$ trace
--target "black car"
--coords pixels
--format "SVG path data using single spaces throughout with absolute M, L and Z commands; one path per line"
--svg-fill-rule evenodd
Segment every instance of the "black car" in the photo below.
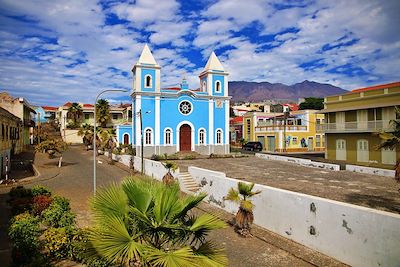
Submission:
M 242 149 L 246 150 L 255 151 L 262 151 L 263 147 L 261 143 L 262 142 L 250 142 L 246 143 L 246 144 L 242 146 Z

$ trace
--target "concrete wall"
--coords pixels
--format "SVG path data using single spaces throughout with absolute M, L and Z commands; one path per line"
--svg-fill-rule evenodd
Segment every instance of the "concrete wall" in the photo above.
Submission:
M 392 177 L 392 178 L 395 177 L 395 171 L 393 170 L 382 169 L 378 168 L 367 167 L 355 165 L 346 164 L 346 170 L 354 172 L 370 174 L 383 176 Z
M 262 185 L 255 185 L 254 190 L 261 190 L 262 193 L 254 197 L 255 208 L 254 213 L 256 224 L 274 232 L 353 266 L 399 266 L 400 260 L 400 215 L 376 210 L 339 202 Z M 192 176 L 202 187 L 201 191 L 208 193 L 207 201 L 231 213 L 236 213 L 237 205 L 223 199 L 231 187 L 237 187 L 238 180 L 226 177 L 224 173 L 217 172 L 189 166 L 189 172 Z M 309 207 L 313 204 L 316 209 L 313 213 Z M 315 229 L 315 234 L 310 234 L 311 228 Z
M 271 160 L 285 161 L 301 165 L 301 166 L 317 168 L 325 169 L 334 171 L 338 171 L 340 170 L 340 166 L 341 165 L 318 162 L 307 159 L 297 158 L 293 157 L 289 157 L 277 155 L 266 154 L 256 153 L 255 156 L 261 158 Z
M 82 144 L 84 139 L 77 134 L 79 130 L 65 129 L 65 132 L 64 141 L 68 143 L 78 144 Z

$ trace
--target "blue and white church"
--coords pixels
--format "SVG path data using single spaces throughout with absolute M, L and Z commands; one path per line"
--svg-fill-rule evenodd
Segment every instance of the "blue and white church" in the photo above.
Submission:
M 117 125 L 117 134 L 118 142 L 125 143 L 129 141 L 136 150 L 137 155 L 140 155 L 142 146 L 141 129 L 143 133 L 143 142 L 144 156 L 148 157 L 154 154 L 172 154 L 177 152 L 194 151 L 200 154 L 208 155 L 212 153 L 221 154 L 229 153 L 229 113 L 228 74 L 213 51 L 204 69 L 199 76 L 200 87 L 196 89 L 190 89 L 184 78 L 179 87 L 169 88 L 161 88 L 160 79 L 161 68 L 157 63 L 147 45 L 145 45 L 140 57 L 132 70 L 133 75 L 132 106 L 133 115 L 132 125 Z M 142 114 L 136 117 L 135 114 Z

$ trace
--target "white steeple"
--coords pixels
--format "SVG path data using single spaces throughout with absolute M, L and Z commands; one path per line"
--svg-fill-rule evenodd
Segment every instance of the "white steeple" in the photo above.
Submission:
M 146 43 L 143 49 L 139 59 L 137 63 L 138 64 L 147 64 L 158 65 L 153 56 L 147 44 Z
M 221 63 L 213 51 L 210 56 L 208 60 L 204 70 L 202 71 L 215 70 L 220 71 L 224 71 L 224 69 Z

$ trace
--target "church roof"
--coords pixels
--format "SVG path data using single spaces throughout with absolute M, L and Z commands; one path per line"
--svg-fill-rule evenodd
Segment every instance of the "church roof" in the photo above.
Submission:
M 148 64 L 157 65 L 157 63 L 154 58 L 147 44 L 146 43 L 143 49 L 139 59 L 137 63 L 138 64 Z
M 224 69 L 221 63 L 213 51 L 210 56 L 205 67 L 204 71 L 211 70 L 224 71 Z

